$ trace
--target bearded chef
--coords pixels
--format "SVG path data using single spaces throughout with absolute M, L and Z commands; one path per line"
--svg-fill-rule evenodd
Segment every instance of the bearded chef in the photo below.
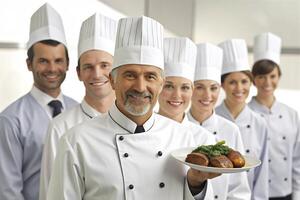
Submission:
M 110 75 L 110 80 L 116 95 L 115 103 L 106 115 L 96 117 L 72 128 L 61 139 L 50 182 L 47 199 L 63 199 L 67 200 L 86 199 L 114 199 L 118 200 L 129 199 L 159 199 L 163 200 L 170 199 L 212 199 L 210 184 L 206 180 L 219 175 L 200 172 L 191 169 L 187 170 L 184 166 L 176 162 L 170 156 L 170 152 L 176 149 L 195 145 L 192 133 L 175 121 L 153 113 L 153 108 L 156 103 L 158 95 L 162 88 L 163 82 L 163 67 L 164 63 L 163 54 L 163 27 L 153 19 L 146 17 L 133 17 L 120 19 L 118 26 L 113 69 Z

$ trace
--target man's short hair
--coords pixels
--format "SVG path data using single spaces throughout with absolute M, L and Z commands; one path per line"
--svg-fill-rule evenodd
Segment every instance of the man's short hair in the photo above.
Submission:
M 58 46 L 58 45 L 63 43 L 57 42 L 59 41 L 49 39 L 50 40 L 45 40 L 39 41 L 40 43 L 45 44 L 51 46 Z M 27 57 L 27 59 L 31 62 L 33 61 L 34 56 L 34 52 L 33 48 L 36 43 L 34 44 L 28 49 L 27 54 L 28 59 Z M 65 45 L 64 44 L 66 58 L 67 60 L 67 64 L 69 64 L 69 58 L 68 51 Z

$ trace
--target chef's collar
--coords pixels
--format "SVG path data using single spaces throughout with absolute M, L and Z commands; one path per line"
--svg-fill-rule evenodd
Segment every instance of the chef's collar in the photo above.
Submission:
M 121 127 L 131 133 L 134 133 L 137 126 L 137 124 L 124 115 L 117 107 L 114 102 L 109 111 L 109 114 L 113 121 L 119 125 Z M 150 130 L 152 127 L 155 121 L 154 112 L 149 119 L 143 124 L 143 126 L 146 132 Z
M 193 122 L 201 125 L 202 126 L 206 128 L 206 127 L 210 127 L 215 125 L 216 121 L 214 115 L 215 117 L 215 111 L 213 111 L 213 113 L 209 118 L 205 120 L 201 123 L 200 123 L 192 116 L 191 111 L 190 109 L 189 112 L 187 114 L 188 119 Z
M 242 122 L 248 120 L 249 116 L 249 112 L 251 112 L 251 111 L 247 104 L 245 106 L 241 112 L 239 114 L 236 119 L 233 118 L 231 114 L 224 101 L 220 104 L 221 113 L 222 111 L 222 116 L 224 115 L 226 119 L 227 119 L 235 123 L 236 122 Z
M 260 103 L 256 100 L 255 96 L 253 96 L 251 102 L 252 100 L 252 102 L 257 109 L 261 112 L 265 114 L 272 114 L 278 112 L 278 110 L 281 109 L 277 106 L 279 105 L 276 99 L 275 99 L 271 108 L 270 109 L 266 106 Z
M 81 106 L 81 108 L 84 114 L 91 118 L 93 118 L 102 114 L 102 113 L 99 112 L 91 106 L 83 99 L 80 106 Z
M 61 93 L 56 97 L 58 98 L 54 98 L 45 93 L 39 89 L 35 86 L 33 85 L 32 89 L 31 89 L 30 93 L 42 107 L 47 113 L 50 118 L 52 118 L 52 111 L 48 105 L 49 102 L 53 100 L 57 100 L 61 101 L 63 109 L 63 110 L 65 109 L 65 105 L 62 93 Z

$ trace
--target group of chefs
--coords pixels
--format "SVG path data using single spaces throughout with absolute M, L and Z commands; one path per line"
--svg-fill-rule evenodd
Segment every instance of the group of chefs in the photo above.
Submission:
M 69 59 L 63 24 L 60 15 L 50 4 L 46 3 L 31 16 L 29 40 L 27 44 L 27 69 L 32 72 L 34 82 L 31 90 L 2 111 L 0 117 L 0 200 L 7 200 L 134 200 L 160 199 L 165 200 L 201 199 L 212 200 L 300 200 L 300 125 L 298 113 L 288 106 L 277 101 L 274 94 L 281 76 L 280 64 L 281 38 L 271 33 L 261 33 L 254 38 L 254 63 L 251 67 L 248 60 L 247 43 L 242 39 L 229 39 L 217 45 L 206 43 L 195 44 L 190 39 L 182 37 L 164 38 L 164 28 L 160 23 L 148 17 L 126 17 L 117 21 L 109 17 L 96 13 L 82 22 L 78 44 L 78 64 L 76 68 L 78 79 L 84 83 L 85 95 L 80 103 L 63 94 L 60 87 L 66 76 L 69 64 Z M 255 157 L 261 160 L 261 165 L 246 172 L 227 174 L 203 172 L 188 167 L 171 158 L 170 153 L 177 149 L 215 143 L 224 139 L 228 146 L 239 151 L 243 154 Z M 257 88 L 257 93 L 248 104 L 246 101 L 252 84 Z M 215 107 L 222 87 L 226 95 L 220 106 Z M 154 113 L 154 106 L 159 103 L 158 111 Z

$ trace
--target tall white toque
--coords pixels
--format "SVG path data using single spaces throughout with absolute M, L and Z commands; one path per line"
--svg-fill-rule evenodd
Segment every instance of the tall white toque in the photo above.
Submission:
M 98 13 L 95 14 L 91 16 L 82 23 L 80 33 L 78 45 L 78 58 L 85 52 L 91 50 L 101 50 L 109 53 L 112 55 L 114 55 L 115 40 L 116 34 L 117 25 L 117 21 L 110 18 L 102 15 Z
M 152 65 L 162 69 L 164 68 L 163 47 L 163 34 L 164 30 L 162 25 L 158 22 L 148 17 L 143 16 L 141 17 L 133 17 L 123 18 L 119 20 L 116 39 L 115 53 L 114 58 L 113 65 L 113 69 L 123 65 L 130 64 Z
M 61 17 L 57 11 L 50 5 L 50 4 L 46 3 L 42 6 L 31 16 L 30 27 L 29 41 L 27 43 L 27 49 L 28 49 L 34 44 L 40 41 L 45 40 L 54 40 L 59 42 L 67 46 L 65 34 L 63 24 Z
M 221 79 L 221 73 L 223 58 L 223 50 L 219 47 L 215 45 L 208 43 L 199 43 L 201 44 L 197 44 L 197 57 L 195 73 L 195 81 L 202 80 L 212 80 L 218 82 L 220 85 Z
M 171 76 L 182 77 L 188 79 L 192 81 L 194 80 L 195 64 L 196 64 L 197 48 L 196 46 L 190 39 L 186 38 L 165 38 L 164 41 L 164 65 L 165 75 L 166 77 Z
M 224 56 L 223 60 L 222 75 L 227 73 L 241 71 L 250 70 L 250 68 L 248 58 L 248 54 L 247 45 L 244 39 L 231 39 L 226 41 L 225 41 L 218 45 L 223 49 Z
M 280 63 L 280 58 L 282 41 L 281 38 L 274 34 L 269 32 L 267 33 L 263 33 L 259 35 L 255 36 L 254 41 L 253 56 L 254 54 L 254 63 L 260 60 L 270 60 L 274 62 L 279 65 Z

